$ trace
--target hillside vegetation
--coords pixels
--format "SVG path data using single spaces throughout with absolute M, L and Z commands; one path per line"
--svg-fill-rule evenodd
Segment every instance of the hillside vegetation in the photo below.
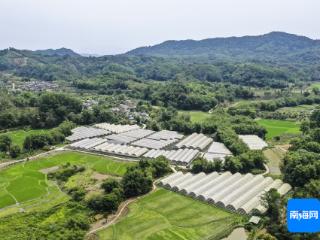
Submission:
M 319 41 L 296 35 L 275 32 L 266 35 L 234 38 L 218 38 L 199 41 L 188 40 L 184 41 L 168 41 L 152 47 L 140 48 L 123 55 L 96 57 L 84 57 L 68 49 L 32 51 L 15 49 L 11 48 L 0 51 L 0 72 L 4 81 L 16 77 L 24 79 L 22 80 L 35 79 L 50 81 L 61 80 L 71 82 L 75 87 L 90 89 L 129 89 L 128 81 L 147 81 L 154 80 L 159 81 L 178 80 L 195 80 L 213 82 L 226 82 L 249 86 L 259 86 L 286 87 L 290 83 L 305 81 L 320 81 L 320 75 L 320 46 Z

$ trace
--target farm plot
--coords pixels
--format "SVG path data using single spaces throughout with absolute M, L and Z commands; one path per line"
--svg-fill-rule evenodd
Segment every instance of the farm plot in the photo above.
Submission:
M 299 130 L 300 124 L 293 121 L 279 120 L 259 119 L 261 120 L 257 120 L 258 124 L 266 128 L 268 132 L 266 136 L 267 140 L 271 140 L 272 138 L 276 136 L 280 136 L 285 134 L 289 134 L 296 135 L 300 133 L 300 128 Z
M 35 201 L 31 205 L 36 204 L 35 200 L 39 199 L 46 200 L 45 198 L 54 192 L 59 194 L 60 192 L 59 188 L 46 178 L 46 174 L 41 170 L 50 168 L 67 163 L 81 165 L 100 173 L 118 176 L 122 176 L 125 172 L 128 166 L 131 166 L 136 163 L 125 162 L 106 157 L 74 152 L 65 152 L 50 156 L 45 158 L 16 165 L 2 171 L 0 177 L 0 208 L 2 208 L 15 204 L 15 203 L 24 204 L 30 203 L 30 201 Z
M 13 143 L 19 145 L 21 148 L 23 145 L 24 141 L 26 137 L 32 134 L 35 134 L 44 133 L 50 130 L 40 129 L 38 130 L 20 130 L 10 131 L 5 133 L 1 133 L 0 135 L 6 135 L 10 137 L 12 139 Z
M 151 239 L 155 240 L 160 239 L 172 239 L 176 240 L 183 239 L 219 239 L 229 234 L 235 226 L 242 223 L 245 219 L 245 217 L 230 213 L 188 197 L 162 189 L 156 191 L 141 198 L 129 206 L 129 214 L 121 219 L 119 222 L 102 231 L 98 232 L 99 239 L 129 240 L 138 239 Z
M 200 123 L 204 121 L 210 117 L 211 115 L 211 114 L 207 112 L 197 111 L 179 111 L 180 114 L 185 113 L 190 115 L 190 118 L 191 122 L 196 123 Z

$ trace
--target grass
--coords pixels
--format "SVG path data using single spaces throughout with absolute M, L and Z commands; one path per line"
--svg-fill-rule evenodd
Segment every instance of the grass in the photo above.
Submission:
M 220 239 L 229 233 L 237 225 L 243 223 L 245 217 L 231 213 L 191 198 L 163 189 L 160 189 L 139 199 L 134 203 L 129 206 L 129 214 L 121 219 L 119 222 L 99 232 L 98 231 L 99 239 L 128 240 L 140 239 L 141 240 L 148 239 L 152 240 L 165 239 L 169 240 L 206 239 Z
M 316 83 L 311 84 L 309 88 L 310 89 L 316 88 L 320 88 L 320 82 L 316 82 Z
M 0 178 L 0 208 L 7 207 L 16 203 L 25 204 L 30 207 L 27 203 L 31 203 L 31 208 L 37 205 L 37 201 L 44 202 L 51 197 L 55 199 L 56 196 L 51 194 L 57 194 L 57 197 L 66 198 L 63 193 L 61 193 L 59 188 L 52 182 L 47 180 L 47 175 L 39 171 L 40 170 L 64 164 L 68 162 L 72 164 L 81 165 L 100 173 L 118 176 L 122 176 L 125 172 L 128 166 L 134 165 L 135 163 L 120 161 L 107 157 L 75 152 L 64 152 L 53 155 L 40 159 L 16 165 L 1 171 Z
M 263 152 L 265 157 L 266 157 L 268 161 L 267 164 L 268 168 L 269 166 L 270 174 L 277 175 L 281 175 L 280 166 L 283 158 L 285 154 L 285 152 L 279 148 L 278 147 L 274 147 L 274 148 L 267 149 Z
M 189 114 L 190 116 L 190 118 L 191 122 L 196 123 L 200 123 L 207 119 L 211 116 L 211 114 L 207 112 L 197 111 L 179 111 L 180 114 L 185 113 Z
M 292 121 L 282 120 L 275 120 L 263 119 L 259 119 L 261 120 L 257 120 L 258 124 L 266 128 L 267 130 L 267 134 L 266 136 L 267 140 L 270 140 L 276 136 L 280 136 L 284 134 L 290 134 L 295 135 L 300 134 L 300 124 L 296 122 Z
M 13 143 L 19 145 L 22 149 L 24 141 L 26 137 L 32 134 L 36 134 L 48 132 L 49 130 L 40 129 L 34 130 L 25 130 L 21 129 L 21 130 L 10 131 L 5 133 L 1 133 L 0 135 L 6 135 L 10 137 L 12 139 Z

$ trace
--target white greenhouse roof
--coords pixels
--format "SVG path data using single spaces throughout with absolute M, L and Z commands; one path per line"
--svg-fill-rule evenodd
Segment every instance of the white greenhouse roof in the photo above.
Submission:
M 122 135 L 123 135 L 139 139 L 146 137 L 156 132 L 154 132 L 154 131 L 146 129 L 138 129 L 134 130 L 127 132 L 122 133 Z
M 85 127 L 81 126 L 83 127 L 78 127 L 72 130 L 72 135 L 67 137 L 66 139 L 70 141 L 75 141 L 87 138 L 102 136 L 110 134 L 110 132 L 106 130 L 96 128 L 92 127 Z
M 121 125 L 105 123 L 101 123 L 93 125 L 98 128 L 104 129 L 114 133 L 121 133 L 130 131 L 135 130 L 141 128 L 137 125 Z
M 239 135 L 239 138 L 248 146 L 250 150 L 261 150 L 269 145 L 262 139 L 256 135 Z
M 152 149 L 161 149 L 177 141 L 176 139 L 162 140 L 156 140 L 147 138 L 143 138 L 139 140 L 132 143 L 132 145 L 149 148 Z
M 148 151 L 148 149 L 147 148 L 133 147 L 134 146 L 116 144 L 108 142 L 106 142 L 102 144 L 95 147 L 94 146 L 94 150 L 105 153 L 108 153 L 120 155 L 135 157 L 139 157 L 143 155 L 144 153 Z
M 208 174 L 201 173 L 196 174 L 177 172 L 163 179 L 159 183 L 160 185 L 171 190 L 199 199 L 223 208 L 243 214 L 264 213 L 266 210 L 261 203 L 261 196 L 266 192 L 272 188 L 276 188 L 280 195 L 284 195 L 291 190 L 290 184 L 284 183 L 280 179 L 274 180 L 269 177 L 264 177 L 261 175 L 253 175 L 250 173 L 243 175 L 239 173 L 232 174 L 229 172 L 220 173 L 215 172 Z
M 137 140 L 137 138 L 131 137 L 124 135 L 121 133 L 119 134 L 114 134 L 106 136 L 106 140 L 107 139 L 111 142 L 122 144 L 127 144 Z
M 164 140 L 175 139 L 179 139 L 183 138 L 183 135 L 178 133 L 179 132 L 166 130 L 162 130 L 160 131 L 155 133 L 149 136 L 148 137 L 148 138 L 158 140 Z
M 187 165 L 199 154 L 199 150 L 189 149 L 169 150 L 158 150 L 152 149 L 154 150 L 151 150 L 145 154 L 144 153 L 144 157 L 151 158 L 156 158 L 160 156 L 164 156 L 165 157 L 173 163 L 176 164 Z
M 208 137 L 203 134 L 193 133 L 176 144 L 176 147 L 181 148 L 192 148 L 204 150 L 213 140 L 212 138 Z
M 218 159 L 222 161 L 224 161 L 227 156 L 232 156 L 232 154 L 230 150 L 222 143 L 218 142 L 212 142 L 212 143 L 209 148 L 207 152 L 202 156 L 206 159 L 210 161 L 212 161 L 216 159 Z
M 212 143 L 209 148 L 207 152 L 210 153 L 223 154 L 228 155 L 232 155 L 231 151 L 222 143 L 218 142 L 212 142 Z
M 75 142 L 71 144 L 70 145 L 71 148 L 75 148 L 84 149 L 88 150 L 94 147 L 107 141 L 106 139 L 100 138 L 88 138 Z

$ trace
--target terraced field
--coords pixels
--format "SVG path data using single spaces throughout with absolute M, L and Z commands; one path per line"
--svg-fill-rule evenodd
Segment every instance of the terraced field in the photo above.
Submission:
M 258 124 L 266 128 L 268 132 L 266 136 L 267 140 L 269 140 L 276 136 L 280 136 L 284 134 L 292 134 L 296 135 L 300 133 L 300 124 L 293 121 L 280 120 L 260 119 L 256 121 L 258 122 Z
M 184 240 L 190 239 L 194 240 L 201 239 L 220 239 L 230 233 L 235 226 L 242 223 L 245 219 L 245 217 L 231 213 L 225 211 L 214 207 L 207 204 L 179 194 L 163 189 L 158 190 L 141 198 L 129 206 L 129 211 L 128 215 L 124 217 L 117 223 L 104 230 L 98 232 L 99 239 L 104 240 L 108 239 L 119 240 L 149 239 L 156 240 L 160 239 L 175 240 L 183 239 Z
M 52 200 L 55 204 L 58 198 L 63 201 L 69 198 L 52 182 L 47 180 L 47 175 L 39 170 L 41 170 L 68 163 L 82 165 L 100 173 L 118 176 L 122 176 L 125 172 L 128 166 L 132 166 L 134 163 L 119 161 L 111 158 L 75 152 L 63 152 L 51 156 L 22 164 L 18 164 L 2 171 L 0 175 L 0 216 L 5 213 L 3 208 L 6 207 L 6 210 L 15 212 L 18 211 L 32 209 L 45 203 L 49 205 Z

